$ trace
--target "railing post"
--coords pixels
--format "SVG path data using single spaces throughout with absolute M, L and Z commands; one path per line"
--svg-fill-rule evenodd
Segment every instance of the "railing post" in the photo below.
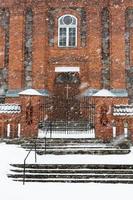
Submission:
M 45 155 L 46 153 L 46 136 L 45 138 Z
M 26 174 L 25 176 L 26 170 L 26 161 L 27 159 L 34 147 L 34 145 L 32 145 L 32 147 L 26 156 L 24 160 L 24 164 L 23 177 L 23 185 L 25 184 L 25 180 Z M 36 139 L 35 142 L 35 163 L 37 161 L 36 152 Z
M 24 159 L 24 164 L 23 177 L 23 186 L 25 183 L 25 161 Z
M 52 122 L 50 122 L 50 138 L 52 138 Z
M 37 161 L 37 157 L 36 148 L 37 150 L 36 143 L 36 138 L 35 140 L 35 164 Z

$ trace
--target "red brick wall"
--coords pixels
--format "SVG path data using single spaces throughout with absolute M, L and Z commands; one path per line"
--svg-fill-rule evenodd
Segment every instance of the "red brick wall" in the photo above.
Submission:
M 23 24 L 24 20 L 23 11 L 15 8 L 11 8 L 13 9 L 10 9 L 10 37 L 9 35 L 10 40 L 9 45 L 10 45 L 9 52 L 9 61 L 8 78 L 8 88 L 11 89 L 18 89 L 22 88 L 23 72 L 23 27 L 24 29 Z
M 45 88 L 47 80 L 46 81 L 46 76 L 49 71 L 47 71 L 48 66 L 47 59 L 47 55 L 48 51 L 47 44 L 48 43 L 47 38 L 47 22 L 46 18 L 47 18 L 46 14 L 47 8 L 42 5 L 44 7 L 38 6 L 33 9 L 33 48 L 33 68 L 32 72 L 33 80 L 33 88 L 36 88 L 41 89 Z
M 110 141 L 113 137 L 113 129 L 112 131 L 113 125 L 113 121 L 115 118 L 114 116 L 113 118 L 112 111 L 113 105 L 126 104 L 128 103 L 128 98 L 118 98 L 102 97 L 95 97 L 95 103 L 96 107 L 95 116 L 95 124 L 96 138 L 102 139 L 102 140 L 106 142 L 106 141 Z M 107 106 L 108 111 L 106 116 L 108 120 L 108 122 L 105 126 L 101 124 L 101 119 L 102 115 L 101 108 L 103 106 Z M 117 129 L 122 129 L 122 126 L 118 127 L 117 125 Z M 119 133 L 122 134 L 121 130 L 118 130 Z
M 72 1 L 68 0 L 66 1 L 58 0 L 54 1 L 52 0 L 47 2 L 47 4 L 43 1 L 31 2 L 30 0 L 26 3 L 22 1 L 13 1 L 3 0 L 1 5 L 4 7 L 9 7 L 10 13 L 10 40 L 9 63 L 9 72 L 8 85 L 9 89 L 14 89 L 23 88 L 23 59 L 24 53 L 23 49 L 24 37 L 24 12 L 25 8 L 29 6 L 33 9 L 33 70 L 32 74 L 33 78 L 33 87 L 41 89 L 47 87 L 51 90 L 53 89 L 53 84 L 54 72 L 54 68 L 56 64 L 60 66 L 64 64 L 64 62 L 58 61 L 61 57 L 64 61 L 67 56 L 69 61 L 65 61 L 65 65 L 75 66 L 79 66 L 81 69 L 80 77 L 82 82 L 88 82 L 88 85 L 92 88 L 101 88 L 101 12 L 102 8 L 108 6 L 110 12 L 111 26 L 111 42 L 110 46 L 111 54 L 111 87 L 117 89 L 126 88 L 125 79 L 125 40 L 124 36 L 125 30 L 125 11 L 127 7 L 132 6 L 131 1 L 103 1 L 105 0 L 97 1 L 92 0 L 90 1 Z M 62 14 L 70 13 L 73 14 L 79 18 L 77 11 L 70 8 L 84 8 L 87 14 L 87 44 L 85 48 L 81 48 L 80 41 L 80 35 L 78 34 L 78 45 L 77 48 L 67 48 L 63 49 L 57 47 L 57 18 Z M 59 8 L 59 11 L 55 17 L 55 27 L 54 38 L 55 42 L 54 47 L 49 47 L 48 42 L 48 23 L 48 8 Z M 85 58 L 75 62 L 70 58 L 72 57 L 77 58 L 81 57 Z M 57 60 L 57 62 L 51 63 L 49 62 L 52 57 L 57 58 Z M 78 26 L 78 33 L 81 31 Z M 61 10 L 61 8 L 66 8 L 66 10 Z
M 90 82 L 89 83 L 90 87 L 94 88 L 98 88 L 98 90 L 101 86 L 101 31 L 101 18 L 99 10 L 99 6 L 95 6 L 89 6 L 88 9 L 88 16 L 89 24 L 88 22 L 89 29 L 88 46 L 87 53 L 89 60 L 89 66 L 88 64 L 89 70 L 89 78 Z
M 27 0 L 26 2 L 22 0 L 18 1 L 14 0 L 1 0 L 1 7 L 8 7 L 10 12 L 10 30 L 9 43 L 10 47 L 9 52 L 8 81 L 8 89 L 21 89 L 24 85 L 24 65 L 23 61 L 24 55 L 24 51 L 23 47 L 24 43 L 24 38 L 25 20 L 24 12 L 27 7 L 31 7 L 33 11 L 33 48 L 32 56 L 33 60 L 32 67 L 32 72 L 33 88 L 40 89 L 48 89 L 53 91 L 55 75 L 55 66 L 73 66 L 80 67 L 80 75 L 81 83 L 86 82 L 90 88 L 101 89 L 101 72 L 102 68 L 101 51 L 101 12 L 103 8 L 107 6 L 110 12 L 110 36 L 111 70 L 110 68 L 111 78 L 111 83 L 110 87 L 114 89 L 126 89 L 125 74 L 125 12 L 128 7 L 133 7 L 133 3 L 129 0 L 121 1 L 116 1 L 100 0 L 102 1 L 92 0 L 87 1 L 85 0 L 78 1 L 62 0 L 36 1 Z M 80 16 L 77 8 L 84 8 L 87 15 L 87 26 L 85 31 L 87 31 L 87 42 L 85 47 L 81 47 L 80 32 L 80 19 L 78 25 L 78 44 L 76 48 L 58 48 L 57 41 L 58 31 L 57 22 L 57 18 L 62 15 L 68 13 L 75 15 L 79 20 Z M 97 129 L 96 136 L 102 138 L 108 138 L 112 137 L 112 128 L 108 127 L 107 128 L 99 126 L 99 117 L 100 107 L 103 103 L 103 99 L 97 101 L 96 131 Z M 48 12 L 50 8 L 58 10 L 54 17 L 55 17 L 54 32 L 54 46 L 50 47 L 48 43 Z M 114 101 L 106 99 L 104 101 L 107 105 L 112 104 L 127 103 L 127 99 L 121 99 L 121 98 Z M 19 98 L 13 99 L 8 97 L 5 102 L 20 102 Z M 23 126 L 23 133 L 30 135 L 30 127 L 29 125 L 25 131 L 25 126 Z M 34 118 L 35 123 L 33 125 L 36 135 L 37 129 L 37 120 Z M 3 62 L 3 56 L 1 53 L 0 60 L 1 66 Z M 21 104 L 25 108 L 26 101 Z M 37 111 L 35 111 L 34 115 L 36 118 Z M 3 41 L 1 41 L 1 49 L 3 45 Z M 22 116 L 24 117 L 25 113 L 23 111 Z M 25 125 L 24 119 L 21 119 Z M 108 117 L 111 121 L 111 116 Z M 132 125 L 130 125 L 131 129 L 132 131 Z
M 124 127 L 125 121 L 128 125 L 127 124 L 128 128 L 127 126 L 128 130 L 128 137 L 133 143 L 133 117 L 132 116 L 128 117 L 130 116 L 113 116 L 115 124 L 116 124 L 116 136 L 118 136 L 124 133 Z
M 18 136 L 18 126 L 19 122 L 21 125 L 21 115 L 19 114 L 0 114 L 0 119 L 1 117 L 0 124 L 0 137 L 2 138 L 7 137 L 7 125 L 10 124 L 10 138 L 17 138 Z
M 111 23 L 112 27 L 111 32 L 111 63 L 112 61 L 111 70 L 111 88 L 118 88 L 116 89 L 124 88 L 126 87 L 125 82 L 125 11 L 124 6 L 122 9 L 121 6 L 116 7 L 115 5 L 111 5 L 110 9 L 111 15 Z
M 34 96 L 29 97 L 25 96 L 21 96 L 20 98 L 22 110 L 21 115 L 21 122 L 22 126 L 21 130 L 22 132 L 22 137 L 27 137 L 25 138 L 32 137 L 37 137 L 38 133 L 38 124 L 40 120 L 40 115 L 41 115 L 39 111 L 40 105 L 40 97 Z M 31 116 L 32 122 L 30 123 L 28 123 L 26 114 L 27 112 L 27 106 L 30 104 L 32 107 L 32 112 Z

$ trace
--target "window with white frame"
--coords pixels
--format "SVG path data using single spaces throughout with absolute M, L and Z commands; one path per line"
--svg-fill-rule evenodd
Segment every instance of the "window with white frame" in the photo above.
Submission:
M 71 15 L 67 15 L 69 14 L 61 16 L 58 20 L 58 46 L 61 47 L 76 47 L 77 45 L 77 18 L 75 16 Z

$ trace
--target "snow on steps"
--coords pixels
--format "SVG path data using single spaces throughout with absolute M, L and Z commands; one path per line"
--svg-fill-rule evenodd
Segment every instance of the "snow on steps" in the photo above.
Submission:
M 86 183 L 90 182 L 103 183 L 122 183 L 133 184 L 133 165 L 122 165 L 102 164 L 26 164 L 25 177 L 25 182 L 50 182 L 81 183 L 79 182 Z M 8 177 L 13 179 L 14 181 L 18 181 L 22 182 L 24 177 L 23 172 L 23 164 L 12 164 L 13 169 L 11 170 L 12 174 L 8 174 Z
M 74 138 L 47 138 L 46 141 L 43 139 L 37 139 L 36 142 L 36 148 L 37 152 L 39 155 L 48 154 L 60 155 L 71 154 L 105 154 L 103 155 L 110 154 L 126 154 L 130 152 L 130 150 L 128 149 L 120 149 L 119 147 L 115 147 L 108 143 L 106 144 L 101 143 L 101 141 L 96 139 Z M 34 140 L 33 140 L 23 143 L 21 146 L 27 150 L 30 150 L 32 146 L 34 147 Z M 45 147 L 45 141 L 46 143 L 46 150 Z M 34 148 L 32 149 L 34 150 Z

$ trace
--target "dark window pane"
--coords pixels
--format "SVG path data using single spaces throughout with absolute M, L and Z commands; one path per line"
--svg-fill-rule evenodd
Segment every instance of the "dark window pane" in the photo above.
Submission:
M 69 25 L 72 23 L 72 17 L 70 16 L 65 16 L 63 20 L 64 22 L 64 24 Z
M 69 83 L 75 84 L 80 82 L 79 77 L 80 76 L 76 73 L 70 72 L 65 72 L 58 74 L 56 78 L 56 83 L 65 84 L 63 83 L 71 84 Z
M 66 46 L 66 28 L 60 28 L 59 39 L 59 46 Z
M 69 28 L 69 46 L 71 47 L 76 46 L 76 29 L 74 28 Z

